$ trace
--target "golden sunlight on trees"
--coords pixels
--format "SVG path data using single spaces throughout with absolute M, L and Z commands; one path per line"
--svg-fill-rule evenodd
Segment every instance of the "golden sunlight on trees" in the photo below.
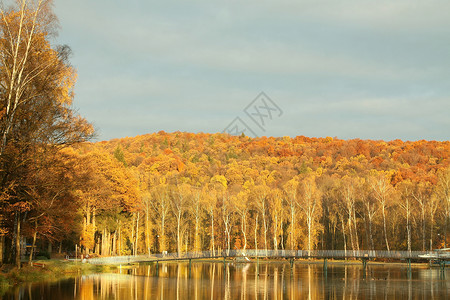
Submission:
M 301 137 L 290 139 L 265 138 L 247 139 L 221 134 L 160 133 L 96 143 L 86 143 L 64 148 L 35 160 L 33 169 L 21 169 L 26 175 L 20 184 L 28 191 L 22 202 L 5 187 L 2 196 L 3 209 L 13 213 L 2 213 L 6 243 L 5 249 L 11 248 L 16 210 L 22 209 L 26 219 L 20 223 L 24 239 L 40 248 L 56 243 L 69 252 L 80 246 L 84 255 L 131 255 L 176 252 L 182 255 L 187 251 L 229 251 L 233 249 L 293 250 L 336 249 L 352 250 L 363 249 L 428 250 L 446 245 L 449 214 L 448 182 L 450 149 L 450 142 L 386 142 L 318 139 Z M 33 158 L 41 157 L 43 148 L 36 147 Z M 62 212 L 64 207 L 70 207 L 70 212 Z M 360 154 L 356 149 L 364 150 L 365 155 Z
M 370 179 L 373 192 L 375 197 L 378 202 L 382 214 L 383 224 L 383 229 L 385 244 L 388 251 L 390 250 L 387 232 L 387 217 L 388 211 L 392 204 L 392 199 L 393 189 L 391 185 L 388 180 L 388 175 L 383 172 L 377 172 L 376 170 L 372 170 Z
M 52 47 L 49 40 L 56 32 L 57 21 L 51 10 L 51 1 L 23 1 L 10 8 L 1 8 L 0 31 L 0 157 L 0 181 L 2 185 L 2 228 L 8 239 L 14 239 L 15 248 L 6 249 L 8 258 L 14 256 L 16 265 L 20 268 L 20 263 L 22 231 L 27 230 L 27 223 L 34 224 L 34 233 L 40 228 L 39 224 L 42 220 L 43 215 L 32 216 L 34 209 L 42 209 L 47 206 L 36 202 L 63 199 L 70 201 L 67 192 L 63 192 L 54 185 L 50 186 L 45 183 L 36 188 L 36 174 L 43 174 L 42 170 L 53 165 L 57 153 L 62 147 L 84 141 L 92 135 L 93 131 L 92 127 L 72 109 L 73 87 L 76 77 L 76 73 L 69 63 L 70 48 L 63 46 Z
M 76 192 L 82 222 L 78 234 L 84 252 L 93 255 L 102 255 L 177 252 L 181 255 L 186 251 L 246 249 L 306 249 L 387 249 L 406 250 L 427 249 L 445 244 L 448 219 L 447 175 L 450 146 L 448 142 L 421 142 L 389 143 L 357 140 L 357 143 L 367 156 L 358 153 L 353 141 L 314 139 L 299 137 L 292 139 L 243 139 L 222 134 L 160 133 L 79 146 L 74 151 L 83 159 L 83 169 L 75 169 L 77 177 L 86 182 Z M 440 164 L 425 164 L 421 158 L 431 154 L 439 158 Z M 416 158 L 412 161 L 405 151 L 412 152 Z M 287 143 L 291 143 L 290 154 L 285 151 Z
M 315 176 L 308 174 L 302 181 L 299 188 L 300 206 L 303 216 L 306 221 L 307 231 L 307 239 L 304 244 L 305 244 L 307 250 L 312 250 L 317 243 L 317 237 L 321 231 L 321 227 L 319 223 L 319 220 L 322 215 L 321 197 L 321 193 L 316 184 L 315 180 Z

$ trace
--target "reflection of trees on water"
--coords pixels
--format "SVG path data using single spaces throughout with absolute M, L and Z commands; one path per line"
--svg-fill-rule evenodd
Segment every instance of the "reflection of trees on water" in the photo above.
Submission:
M 258 268 L 257 272 L 255 272 L 254 292 L 255 300 L 258 300 L 258 285 L 259 281 L 258 283 L 259 277 L 259 261 L 256 266 L 256 268 Z
M 308 264 L 296 263 L 292 267 L 287 263 L 248 263 L 242 264 L 197 262 L 189 266 L 189 263 L 160 263 L 157 272 L 155 264 L 142 266 L 138 268 L 122 268 L 115 274 L 102 274 L 83 276 L 54 284 L 46 283 L 22 286 L 2 299 L 39 299 L 43 298 L 66 299 L 179 299 L 321 299 L 441 299 L 448 298 L 450 286 L 438 269 L 415 269 L 409 276 L 404 266 L 381 266 L 369 265 L 366 274 L 360 265 L 329 265 L 326 274 L 321 264 Z
M 216 264 L 212 264 L 212 267 L 209 269 L 212 270 L 212 275 L 210 275 L 211 281 L 210 280 L 211 284 L 211 294 L 210 292 L 211 298 L 209 299 L 213 300 L 214 298 L 214 290 L 215 276 L 215 272 Z

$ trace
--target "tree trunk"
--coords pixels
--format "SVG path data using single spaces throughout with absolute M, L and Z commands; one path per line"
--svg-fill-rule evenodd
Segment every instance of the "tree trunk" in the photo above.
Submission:
M 425 223 L 425 211 L 422 207 L 422 242 L 423 246 L 422 247 L 422 251 L 425 251 L 426 245 L 425 232 L 426 228 Z
M 100 237 L 97 237 L 97 241 L 96 239 L 95 244 L 93 251 L 93 252 L 97 254 L 101 254 L 101 242 Z
M 294 223 L 294 217 L 295 211 L 291 204 L 291 224 L 290 228 L 291 240 L 291 250 L 294 250 L 295 245 L 294 232 L 295 228 Z
M 371 250 L 375 250 L 374 248 L 374 244 L 372 230 L 372 219 L 369 215 L 369 234 L 371 246 Z
M 210 212 L 211 216 L 211 242 L 212 248 L 211 246 L 212 252 L 212 256 L 216 255 L 215 254 L 215 247 L 214 230 L 214 215 L 212 211 Z
M 432 251 L 433 239 L 433 229 L 434 219 L 434 215 L 432 212 L 430 218 L 431 218 L 430 227 L 430 251 Z
M 273 238 L 274 246 L 274 250 L 278 250 L 278 242 L 277 238 L 278 228 L 277 229 L 278 225 L 278 216 L 275 216 L 275 221 L 273 223 L 274 234 Z
M 368 228 L 368 222 L 366 216 L 364 216 L 364 226 L 366 242 L 365 248 L 368 249 L 370 249 L 369 235 Z
M 345 227 L 343 217 L 339 218 L 341 219 L 342 230 L 343 236 L 344 249 L 345 255 L 346 256 L 347 251 L 346 238 Z
M 244 244 L 243 248 L 244 252 L 245 252 L 247 245 L 246 228 L 246 217 L 245 213 L 243 213 L 241 221 L 241 228 L 243 235 L 244 240 Z
M 181 216 L 179 213 L 177 216 L 177 249 L 178 257 L 182 256 L 181 255 L 181 239 L 180 235 L 181 225 Z
M 84 229 L 86 234 L 90 234 L 92 232 L 87 232 L 87 228 L 88 230 L 90 223 L 91 225 L 91 220 L 90 216 L 91 212 L 90 206 L 91 205 L 87 204 L 86 209 L 86 215 Z M 89 254 L 90 250 L 86 245 L 84 251 L 85 251 L 85 255 Z M 93 237 L 92 237 L 93 239 L 95 238 Z
M 107 236 L 108 236 L 107 243 L 107 250 L 108 248 L 107 255 L 110 256 L 111 256 L 112 253 L 111 252 L 112 248 L 111 250 L 111 234 L 109 230 L 108 229 Z
M 407 213 L 407 237 L 408 247 L 408 251 L 411 252 L 411 227 L 409 217 L 410 217 L 409 214 L 409 210 Z
M 312 229 L 312 219 L 311 221 L 312 217 L 310 216 L 308 216 L 308 223 L 307 221 L 308 225 L 308 249 L 310 252 L 311 248 L 311 237 L 312 231 L 311 233 Z
M 228 229 L 227 232 L 227 256 L 229 256 L 231 245 L 230 229 Z
M 2 234 L 0 234 L 0 266 L 3 265 L 4 255 L 5 236 Z
M 448 212 L 445 217 L 445 221 L 444 234 L 444 248 L 447 248 L 447 244 L 446 243 L 447 239 L 447 235 L 448 219 Z M 0 259 L 0 265 L 2 261 Z
M 118 253 L 116 254 L 121 255 L 122 253 L 122 247 L 121 230 L 121 222 L 119 219 L 118 235 Z
M 135 245 L 134 255 L 136 256 L 138 251 L 139 234 L 139 224 L 140 216 L 140 212 L 137 213 L 136 228 Z
M 149 212 L 148 199 L 147 201 L 146 210 L 145 231 L 146 229 L 145 235 L 146 239 L 147 253 L 150 257 L 151 254 L 151 250 L 150 237 L 150 227 Z
M 255 249 L 258 256 L 258 247 L 257 236 L 258 224 L 258 220 L 259 214 L 257 214 L 255 220 L 255 228 L 254 232 L 255 244 Z
M 187 231 L 185 234 L 185 252 L 188 252 L 189 238 L 189 234 Z
M 20 218 L 20 214 L 18 211 L 16 214 L 17 223 L 16 224 L 16 230 L 15 249 L 15 264 L 18 269 L 20 269 L 21 265 L 21 255 L 20 238 L 21 222 Z
M 387 236 L 386 219 L 386 217 L 385 208 L 383 204 L 382 210 L 383 218 L 383 222 L 384 234 L 385 240 L 387 251 L 390 251 L 390 249 Z
M 92 232 L 93 238 L 95 242 L 96 223 L 96 210 L 95 205 L 92 209 Z M 97 251 L 95 251 L 93 248 L 94 253 L 95 252 L 99 253 L 99 251 L 97 247 Z M 88 253 L 86 254 L 89 254 L 89 250 Z M 89 225 L 89 222 L 88 223 Z
M 117 255 L 117 231 L 114 231 L 113 237 L 112 248 L 112 255 Z
M 33 239 L 31 248 L 29 258 L 29 264 L 31 265 L 34 252 L 35 242 L 36 244 L 37 232 L 37 220 L 35 220 L 35 224 L 34 228 Z
M 265 214 L 264 211 L 262 215 L 263 219 L 264 233 L 264 244 L 266 255 L 266 257 L 268 253 L 267 250 L 267 227 Z
M 134 255 L 135 243 L 135 229 L 136 215 L 134 212 L 132 215 L 131 230 L 132 228 L 130 243 L 131 241 L 131 255 Z
M 100 250 L 99 254 L 103 256 L 105 255 L 105 229 L 103 229 L 101 233 L 100 242 Z M 95 250 L 94 252 L 96 252 Z
M 351 216 L 350 216 L 347 221 L 348 221 L 347 223 L 349 231 L 350 237 L 351 242 L 352 250 L 356 250 L 355 248 L 355 244 L 354 239 L 352 226 L 351 221 Z
M 356 250 L 360 251 L 359 246 L 359 238 L 357 229 L 356 214 L 354 206 L 353 209 L 353 223 L 355 235 L 356 246 Z
M 195 217 L 195 228 L 194 245 L 194 250 L 195 252 L 199 252 L 201 249 L 200 243 L 199 228 L 199 217 L 198 212 Z

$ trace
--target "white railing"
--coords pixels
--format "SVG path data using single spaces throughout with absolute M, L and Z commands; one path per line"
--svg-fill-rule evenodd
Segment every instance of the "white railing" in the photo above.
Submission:
M 393 259 L 423 259 L 425 255 L 436 256 L 436 252 L 426 251 L 396 251 L 374 250 L 269 250 L 264 249 L 260 250 L 232 250 L 189 252 L 178 255 L 178 253 L 172 253 L 145 255 L 129 256 L 117 256 L 93 258 L 86 260 L 92 264 L 125 264 L 141 262 L 164 261 L 174 260 L 218 258 L 251 257 L 266 258 L 314 258 L 349 259 L 372 259 L 376 258 Z

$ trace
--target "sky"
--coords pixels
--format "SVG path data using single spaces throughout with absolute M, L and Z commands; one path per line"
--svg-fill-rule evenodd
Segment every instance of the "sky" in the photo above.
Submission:
M 71 61 L 78 73 L 74 104 L 79 113 L 93 123 L 98 131 L 98 141 L 161 131 L 218 132 L 244 131 L 249 136 L 296 136 L 352 138 L 394 140 L 449 140 L 450 124 L 450 1 L 403 1 L 298 1 L 223 1 L 199 0 L 183 1 L 55 0 L 54 10 L 59 19 L 60 30 L 54 44 L 68 44 L 74 52 Z

